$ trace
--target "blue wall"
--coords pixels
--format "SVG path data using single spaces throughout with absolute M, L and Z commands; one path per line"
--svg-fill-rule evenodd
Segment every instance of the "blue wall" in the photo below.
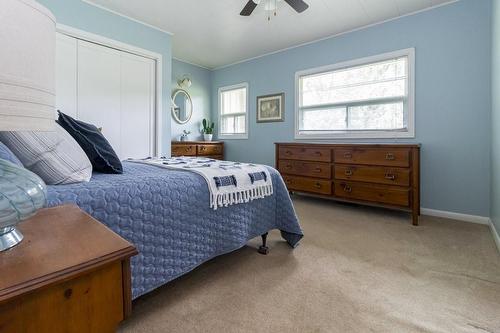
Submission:
M 162 140 L 163 144 L 162 150 L 164 155 L 170 155 L 171 121 L 170 110 L 171 62 L 172 58 L 171 43 L 171 36 L 160 31 L 135 22 L 88 4 L 80 0 L 37 0 L 42 4 L 51 10 L 56 17 L 58 23 L 103 36 L 158 53 L 162 55 L 163 69 L 163 136 Z
M 411 47 L 416 47 L 416 140 L 378 140 L 385 143 L 400 142 L 422 143 L 422 206 L 426 208 L 483 216 L 490 216 L 490 136 L 491 93 L 490 84 L 491 56 L 490 23 L 491 1 L 463 0 L 456 3 L 357 31 L 217 70 L 213 73 L 212 88 L 212 113 L 217 114 L 217 91 L 219 87 L 247 81 L 250 87 L 249 140 L 227 140 L 227 158 L 234 160 L 274 164 L 274 142 L 294 141 L 294 75 L 296 71 Z M 286 92 L 286 119 L 284 123 L 256 124 L 256 96 Z
M 173 59 L 172 64 L 172 91 L 178 90 L 177 80 L 187 74 L 192 81 L 192 86 L 187 89 L 193 101 L 193 115 L 190 121 L 184 125 L 178 124 L 173 118 L 172 121 L 171 132 L 172 140 L 177 140 L 184 130 L 191 131 L 190 139 L 194 140 L 198 140 L 202 138 L 200 131 L 202 127 L 201 123 L 204 118 L 211 119 L 211 114 L 210 110 L 211 106 L 211 71 L 206 69 Z
M 498 233 L 500 234 L 500 0 L 493 0 L 492 17 L 492 117 L 491 121 L 492 127 L 492 163 L 491 167 L 492 175 L 491 202 L 491 217 Z

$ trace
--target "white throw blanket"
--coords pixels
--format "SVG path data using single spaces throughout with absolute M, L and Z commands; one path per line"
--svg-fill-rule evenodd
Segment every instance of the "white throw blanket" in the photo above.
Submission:
M 128 161 L 139 163 L 148 164 L 170 169 L 194 172 L 204 177 L 208 185 L 210 196 L 210 207 L 215 210 L 219 207 L 226 207 L 233 204 L 244 203 L 269 196 L 273 194 L 273 188 L 271 176 L 266 167 L 262 165 L 223 161 L 205 158 L 187 157 L 177 157 L 175 158 L 152 158 L 141 160 L 130 160 Z

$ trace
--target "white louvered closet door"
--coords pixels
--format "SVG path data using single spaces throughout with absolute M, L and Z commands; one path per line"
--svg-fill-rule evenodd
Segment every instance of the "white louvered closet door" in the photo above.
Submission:
M 142 158 L 154 155 L 155 131 L 155 68 L 156 62 L 154 60 L 74 38 L 65 36 L 58 37 L 57 84 L 57 105 L 62 111 L 79 119 L 102 128 L 103 133 L 121 159 L 134 158 Z M 76 62 L 68 59 L 73 55 L 71 50 L 75 50 Z M 71 39 L 75 41 L 74 45 L 70 43 Z M 75 110 L 71 111 L 74 104 Z

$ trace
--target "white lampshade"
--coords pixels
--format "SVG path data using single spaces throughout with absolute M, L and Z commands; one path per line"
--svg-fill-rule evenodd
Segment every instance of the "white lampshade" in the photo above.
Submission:
M 1 0 L 0 11 L 0 131 L 14 131 L 31 130 L 50 131 L 54 128 L 55 110 L 55 19 L 51 12 L 34 0 Z

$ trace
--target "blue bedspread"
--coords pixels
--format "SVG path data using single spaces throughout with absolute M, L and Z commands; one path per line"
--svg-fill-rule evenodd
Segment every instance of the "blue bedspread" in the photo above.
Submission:
M 89 183 L 49 186 L 48 193 L 48 205 L 53 206 L 70 203 L 74 203 L 132 243 L 138 248 L 139 254 L 132 259 L 132 278 L 133 298 L 138 297 L 190 271 L 202 263 L 214 257 L 239 249 L 252 239 L 273 229 L 280 229 L 283 238 L 294 248 L 302 237 L 302 232 L 289 196 L 282 179 L 277 171 L 269 168 L 273 179 L 274 192 L 272 196 L 245 204 L 240 204 L 215 210 L 209 208 L 209 194 L 207 184 L 201 176 L 190 172 L 169 170 L 147 165 L 123 162 L 124 173 L 120 175 L 108 175 L 95 173 Z

